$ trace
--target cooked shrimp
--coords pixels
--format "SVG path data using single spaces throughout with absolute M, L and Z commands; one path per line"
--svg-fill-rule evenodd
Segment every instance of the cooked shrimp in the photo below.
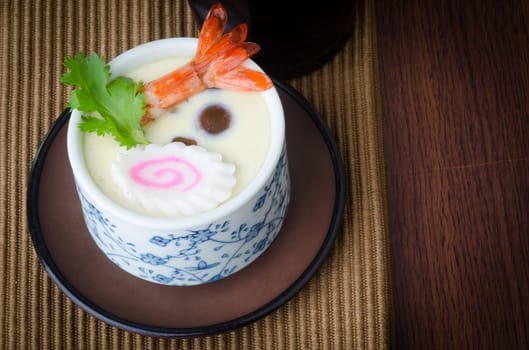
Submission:
M 221 4 L 217 3 L 210 10 L 201 29 L 196 52 L 192 60 L 183 66 L 159 78 L 144 85 L 144 90 L 149 110 L 148 114 L 144 117 L 143 122 L 156 118 L 160 111 L 170 108 L 188 98 L 209 88 L 218 88 L 243 91 L 263 91 L 272 87 L 273 83 L 266 74 L 241 66 L 245 61 L 260 50 L 259 45 L 251 42 L 245 42 L 247 34 L 247 25 L 243 23 L 237 26 L 228 32 L 224 33 L 227 20 L 227 12 Z

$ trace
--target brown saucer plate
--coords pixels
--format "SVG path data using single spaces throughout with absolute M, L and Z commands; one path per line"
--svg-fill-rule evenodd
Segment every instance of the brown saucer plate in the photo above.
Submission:
M 33 244 L 44 268 L 61 290 L 80 307 L 102 321 L 125 330 L 149 336 L 182 337 L 214 334 L 246 325 L 268 314 L 292 298 L 316 272 L 331 249 L 341 226 L 344 203 L 344 182 L 342 166 L 336 146 L 326 125 L 307 100 L 292 88 L 282 83 L 275 82 L 285 109 L 287 144 L 291 182 L 291 202 L 286 222 L 272 245 L 254 262 L 234 275 L 212 283 L 189 287 L 164 286 L 145 281 L 128 274 L 116 266 L 99 251 L 85 227 L 66 151 L 66 127 L 70 114 L 64 111 L 45 136 L 33 163 L 28 190 L 28 218 Z

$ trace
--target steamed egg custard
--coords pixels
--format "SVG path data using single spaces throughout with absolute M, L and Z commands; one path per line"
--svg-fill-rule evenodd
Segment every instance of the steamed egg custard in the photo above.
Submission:
M 219 89 L 208 89 L 187 99 L 148 123 L 143 127 L 145 135 L 152 144 L 147 146 L 141 145 L 128 150 L 121 146 L 109 135 L 99 136 L 95 133 L 83 133 L 84 155 L 88 170 L 92 178 L 103 193 L 119 205 L 138 213 L 151 216 L 174 217 L 193 215 L 195 212 L 188 212 L 185 204 L 176 204 L 178 211 L 162 203 L 156 206 L 159 210 L 151 210 L 148 193 L 142 198 L 133 198 L 124 192 L 122 184 L 116 182 L 116 159 L 125 165 L 127 154 L 133 154 L 135 148 L 159 153 L 157 162 L 178 163 L 178 172 L 188 173 L 193 177 L 188 184 L 183 179 L 180 186 L 185 190 L 199 180 L 208 181 L 215 187 L 224 187 L 223 177 L 228 178 L 228 173 L 233 172 L 234 181 L 224 202 L 240 193 L 258 173 L 268 153 L 271 129 L 269 111 L 260 92 L 234 91 Z M 124 75 L 134 80 L 146 82 L 154 80 L 188 61 L 191 57 L 173 57 L 141 66 Z M 168 184 L 152 184 L 146 180 L 140 180 L 146 191 L 168 191 Z M 142 162 L 142 169 L 157 165 L 151 159 Z M 170 175 L 168 181 L 181 181 L 178 177 L 183 175 L 179 173 Z M 134 171 L 140 171 L 138 167 L 129 169 L 130 176 L 134 179 Z M 205 203 L 196 203 L 200 208 L 212 209 Z M 214 191 L 207 188 L 201 191 Z

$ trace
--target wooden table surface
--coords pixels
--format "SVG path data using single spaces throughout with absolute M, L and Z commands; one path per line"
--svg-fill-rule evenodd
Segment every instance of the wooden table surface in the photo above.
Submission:
M 383 110 L 389 221 L 391 238 L 395 320 L 395 339 L 398 349 L 529 349 L 529 1 L 478 1 L 377 1 L 377 25 Z

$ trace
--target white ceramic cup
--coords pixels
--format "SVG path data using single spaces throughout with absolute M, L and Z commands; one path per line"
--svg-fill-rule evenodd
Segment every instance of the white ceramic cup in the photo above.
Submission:
M 68 157 L 72 168 L 87 228 L 95 242 L 104 254 L 119 267 L 133 275 L 149 281 L 166 285 L 185 286 L 207 283 L 229 276 L 248 265 L 267 249 L 277 235 L 286 217 L 290 196 L 290 182 L 286 152 L 284 115 L 280 99 L 275 87 L 261 93 L 270 112 L 271 136 L 269 149 L 263 164 L 257 175 L 244 190 L 213 210 L 185 218 L 157 218 L 135 213 L 115 203 L 100 190 L 90 176 L 83 155 L 83 136 L 78 127 L 81 116 L 79 111 L 73 110 L 70 119 L 67 138 Z M 190 38 L 173 38 L 154 41 L 132 48 L 109 62 L 113 76 L 119 76 L 141 65 L 180 54 L 194 55 L 198 39 Z M 261 69 L 250 59 L 248 65 L 253 69 Z

